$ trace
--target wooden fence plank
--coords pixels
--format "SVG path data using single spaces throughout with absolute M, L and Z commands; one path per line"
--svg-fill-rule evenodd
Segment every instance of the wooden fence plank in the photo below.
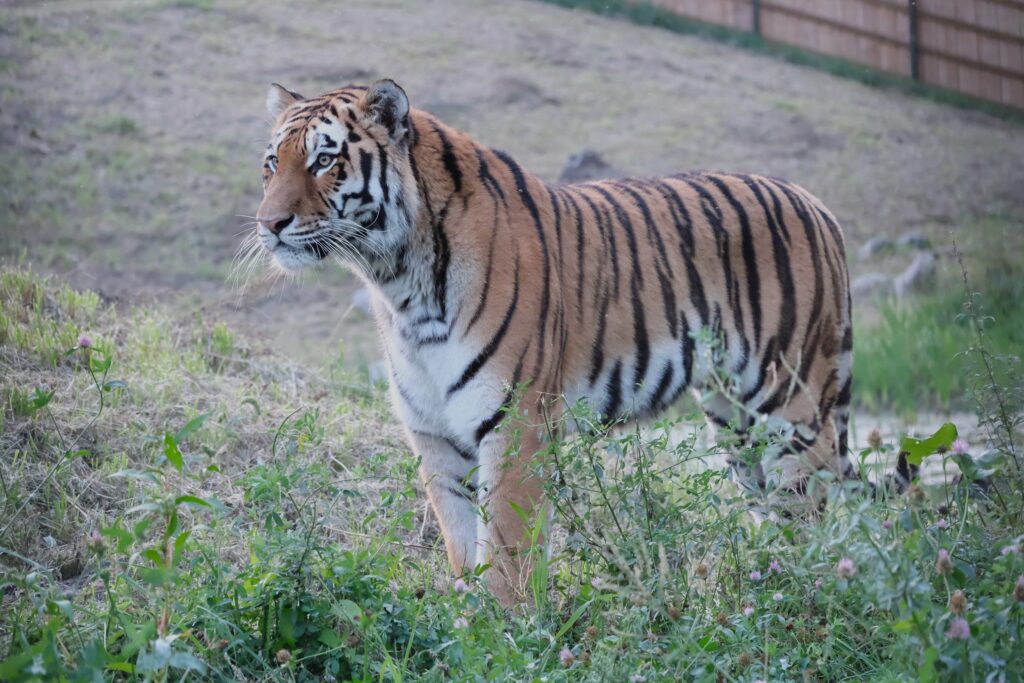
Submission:
M 792 0 L 762 0 L 762 12 L 777 12 L 808 23 L 829 27 L 837 30 L 887 43 L 899 45 L 907 45 L 906 37 L 901 38 L 879 35 L 873 32 L 855 27 L 845 23 L 842 18 L 828 18 L 817 13 L 796 7 Z M 856 4 L 857 0 L 851 0 L 851 5 Z M 779 38 L 783 43 L 786 40 Z
M 652 0 L 653 4 L 683 15 L 745 31 L 758 30 L 765 39 L 835 56 L 895 74 L 911 75 L 911 20 L 908 0 Z M 915 0 L 919 78 L 924 82 L 1024 109 L 1024 0 Z

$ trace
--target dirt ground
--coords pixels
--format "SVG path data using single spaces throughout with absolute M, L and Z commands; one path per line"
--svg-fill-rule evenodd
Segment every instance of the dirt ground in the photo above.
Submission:
M 826 200 L 846 228 L 853 252 L 869 236 L 916 230 L 943 237 L 993 216 L 1005 230 L 1024 226 L 1024 128 L 1013 123 L 845 80 L 713 42 L 523 0 L 291 2 L 220 0 L 92 0 L 88 3 L 28 0 L 0 6 L 0 253 L 121 301 L 156 300 L 179 306 L 184 315 L 219 315 L 254 332 L 273 347 L 308 360 L 336 353 L 340 341 L 355 360 L 374 358 L 371 326 L 350 304 L 356 283 L 344 273 L 327 269 L 300 286 L 287 283 L 252 290 L 241 299 L 225 280 L 240 233 L 260 202 L 259 158 L 269 128 L 262 101 L 271 80 L 308 94 L 351 83 L 391 76 L 406 88 L 413 102 L 492 146 L 504 148 L 541 176 L 555 180 L 569 155 L 590 147 L 630 174 L 659 174 L 699 168 L 774 174 L 799 182 Z

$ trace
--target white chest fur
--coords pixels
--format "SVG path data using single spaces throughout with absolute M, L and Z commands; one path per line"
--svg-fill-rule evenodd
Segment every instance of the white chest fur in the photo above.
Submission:
M 451 391 L 479 351 L 473 340 L 464 338 L 450 330 L 447 322 L 431 314 L 426 308 L 413 305 L 403 312 L 395 312 L 378 293 L 374 298 L 374 307 L 390 372 L 389 380 L 393 403 L 400 419 L 412 431 L 422 431 L 451 439 L 467 449 L 475 449 L 478 442 L 476 430 L 501 407 L 506 395 L 505 379 L 483 369 L 467 384 L 456 391 Z

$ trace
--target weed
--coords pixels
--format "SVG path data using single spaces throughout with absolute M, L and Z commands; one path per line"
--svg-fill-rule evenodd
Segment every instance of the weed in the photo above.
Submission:
M 140 126 L 135 120 L 123 114 L 110 114 L 97 121 L 96 126 L 97 130 L 103 133 L 108 133 L 124 137 L 132 136 L 140 132 Z

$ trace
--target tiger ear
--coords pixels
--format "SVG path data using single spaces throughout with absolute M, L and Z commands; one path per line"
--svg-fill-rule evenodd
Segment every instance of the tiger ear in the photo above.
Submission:
M 404 138 L 408 129 L 409 102 L 405 91 L 392 80 L 385 79 L 377 81 L 369 86 L 364 96 L 362 103 L 363 108 L 369 118 L 376 123 L 384 127 L 388 132 L 390 141 L 395 144 Z
M 266 97 L 266 104 L 268 112 L 272 118 L 276 120 L 284 110 L 296 102 L 304 99 L 301 95 L 293 91 L 287 89 L 276 83 L 272 83 Z

